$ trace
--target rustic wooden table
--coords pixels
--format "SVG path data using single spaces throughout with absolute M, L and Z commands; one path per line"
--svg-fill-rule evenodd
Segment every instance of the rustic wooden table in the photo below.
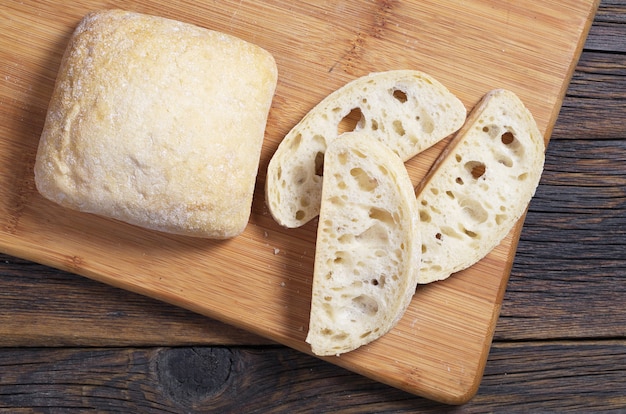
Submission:
M 178 308 L 64 272 L 5 255 L 0 257 L 0 412 L 71 412 L 92 409 L 103 412 L 372 412 L 487 412 L 626 411 L 626 188 L 626 0 L 603 0 L 569 88 L 547 152 L 545 172 L 525 223 L 481 387 L 468 404 L 455 408 L 407 394 L 234 328 Z

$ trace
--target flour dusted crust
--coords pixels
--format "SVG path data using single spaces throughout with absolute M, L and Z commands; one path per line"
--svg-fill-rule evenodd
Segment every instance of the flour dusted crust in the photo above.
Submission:
M 417 196 L 423 242 L 419 283 L 428 283 L 447 278 L 453 273 L 469 267 L 481 259 L 500 243 L 524 213 L 538 185 L 543 170 L 545 149 L 544 138 L 530 112 L 513 92 L 502 89 L 490 91 L 471 113 L 466 123 L 446 148 L 417 190 Z
M 232 36 L 168 19 L 117 10 L 90 13 L 84 17 L 75 31 L 63 58 L 41 138 L 35 166 L 36 186 L 43 196 L 65 207 L 108 217 L 155 230 L 199 237 L 226 238 L 240 234 L 248 222 L 266 122 L 277 79 L 277 69 L 273 56 L 259 47 Z
M 328 145 L 326 156 L 319 222 L 317 236 L 309 329 L 306 341 L 311 344 L 312 352 L 318 355 L 336 355 L 350 351 L 377 339 L 394 327 L 403 315 L 415 292 L 420 259 L 420 239 L 416 198 L 407 170 L 399 157 L 367 131 L 344 133 Z

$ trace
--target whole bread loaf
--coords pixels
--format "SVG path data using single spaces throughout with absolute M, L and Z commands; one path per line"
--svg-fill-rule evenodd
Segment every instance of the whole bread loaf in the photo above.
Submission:
M 38 190 L 45 197 L 63 206 L 84 212 L 97 214 L 151 229 L 197 237 L 226 238 L 242 233 L 248 221 L 267 117 L 277 81 L 277 67 L 271 54 L 257 46 L 232 36 L 164 18 L 117 10 L 91 12 L 78 24 L 63 58 L 42 134 L 35 164 L 35 179 Z
M 405 161 L 459 129 L 465 120 L 466 112 L 463 103 L 434 78 L 422 72 L 411 70 L 396 70 L 374 73 L 354 80 L 329 95 L 317 105 L 286 135 L 269 163 L 266 182 L 266 203 L 271 214 L 278 223 L 289 228 L 299 227 L 318 215 L 322 188 L 322 173 L 326 148 L 342 131 L 342 123 L 349 119 L 357 124 L 351 128 L 357 131 L 367 131 L 367 136 L 383 142 Z
M 378 338 L 394 327 L 404 313 L 415 292 L 420 258 L 420 241 L 417 206 L 412 184 L 402 160 L 385 145 L 373 138 L 369 130 L 344 134 L 329 143 L 324 166 L 324 178 L 316 246 L 309 330 L 306 341 L 311 344 L 312 352 L 318 355 L 336 355 L 353 350 Z
M 469 267 L 481 259 L 501 242 L 524 213 L 538 185 L 543 170 L 545 146 L 544 140 L 530 112 L 513 92 L 501 89 L 489 92 L 471 113 L 466 123 L 445 149 L 416 190 L 423 242 L 419 283 L 426 283 L 444 279 L 453 273 Z

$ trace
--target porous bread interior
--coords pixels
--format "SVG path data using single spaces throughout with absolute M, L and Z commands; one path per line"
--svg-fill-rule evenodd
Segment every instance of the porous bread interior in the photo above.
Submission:
M 273 218 L 284 227 L 299 227 L 318 215 L 322 188 L 322 172 L 326 147 L 345 130 L 369 131 L 368 136 L 383 142 L 405 161 L 456 131 L 465 122 L 466 110 L 461 101 L 431 76 L 415 70 L 398 70 L 375 73 L 356 79 L 332 93 L 312 109 L 284 138 L 269 164 L 266 183 L 266 201 Z
M 310 323 L 307 341 L 316 355 L 335 355 L 353 350 L 380 337 L 395 325 L 410 302 L 416 287 L 419 258 L 419 235 L 417 227 L 417 206 L 410 180 L 402 161 L 382 144 L 361 133 L 348 133 L 330 145 L 324 171 L 324 187 L 317 239 Z
M 423 240 L 419 283 L 425 283 L 444 279 L 453 273 L 466 268 L 477 262 L 498 245 L 524 213 L 538 185 L 544 162 L 544 141 L 531 114 L 515 94 L 509 91 L 497 90 L 486 95 L 482 103 L 471 115 L 466 125 L 445 151 L 443 158 L 425 180 L 426 184 L 418 193 L 418 204 Z

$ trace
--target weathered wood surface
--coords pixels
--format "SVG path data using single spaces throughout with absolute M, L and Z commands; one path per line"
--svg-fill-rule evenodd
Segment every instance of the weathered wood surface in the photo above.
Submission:
M 325 411 L 362 412 L 498 412 L 595 411 L 626 410 L 626 205 L 626 0 L 603 0 L 548 147 L 545 173 L 526 220 L 481 387 L 475 398 L 463 407 L 448 407 L 390 388 L 316 359 L 186 311 L 66 273 L 7 256 L 0 256 L 0 378 L 0 412 L 66 412 L 89 409 L 113 412 L 321 412 Z

